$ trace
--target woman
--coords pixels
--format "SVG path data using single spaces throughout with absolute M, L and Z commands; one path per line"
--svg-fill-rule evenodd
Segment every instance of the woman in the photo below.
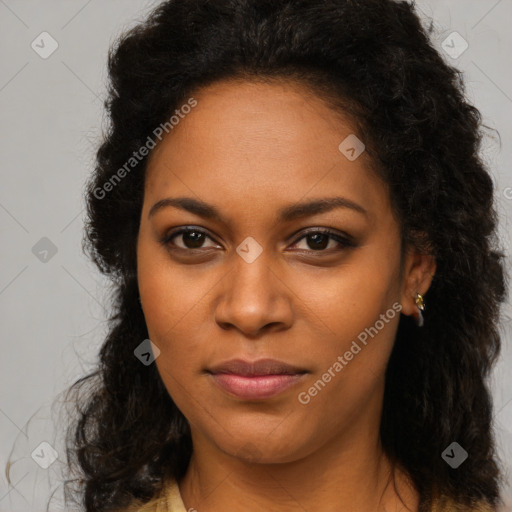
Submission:
M 492 181 L 478 156 L 481 116 L 466 100 L 459 72 L 448 66 L 433 47 L 409 3 L 389 0 L 181 0 L 163 2 L 148 19 L 122 37 L 109 56 L 111 126 L 98 153 L 96 170 L 89 183 L 86 247 L 101 271 L 112 278 L 116 294 L 110 330 L 101 351 L 98 371 L 74 385 L 82 391 L 79 422 L 71 428 L 70 461 L 80 473 L 79 484 L 86 510 L 175 510 L 220 511 L 230 506 L 243 511 L 492 511 L 498 506 L 500 477 L 491 432 L 492 409 L 486 378 L 499 351 L 498 312 L 505 295 L 502 256 L 496 247 Z

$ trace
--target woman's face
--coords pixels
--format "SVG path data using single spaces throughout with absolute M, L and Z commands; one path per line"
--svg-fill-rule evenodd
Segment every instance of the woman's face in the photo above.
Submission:
M 138 278 L 140 294 L 150 339 L 161 351 L 155 362 L 166 388 L 191 425 L 193 440 L 241 458 L 257 457 L 264 462 L 285 462 L 299 459 L 327 445 L 375 430 L 379 424 L 385 370 L 397 329 L 400 312 L 411 315 L 418 279 L 416 260 L 409 253 L 404 260 L 404 278 L 400 281 L 400 237 L 398 224 L 392 213 L 388 188 L 368 170 L 369 158 L 353 137 L 353 128 L 338 118 L 321 100 L 291 83 L 261 84 L 245 82 L 222 82 L 203 89 L 194 96 L 197 103 L 152 152 L 148 165 L 138 244 Z M 250 365 L 265 358 L 278 361 L 267 365 Z M 315 233 L 317 229 L 332 231 L 332 236 Z M 192 232 L 172 235 L 187 226 Z M 248 364 L 231 364 L 234 359 Z

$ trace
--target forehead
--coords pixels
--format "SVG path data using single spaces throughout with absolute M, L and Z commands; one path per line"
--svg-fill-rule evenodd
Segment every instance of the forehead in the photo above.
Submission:
M 352 162 L 339 149 L 340 143 L 356 132 L 349 118 L 333 111 L 323 100 L 301 85 L 291 82 L 261 83 L 260 82 L 218 82 L 192 94 L 197 104 L 152 151 L 147 167 L 145 197 L 157 200 L 167 195 L 194 195 L 209 202 L 222 203 L 228 208 L 249 207 L 249 202 L 256 208 L 268 208 L 269 204 L 280 206 L 309 196 L 343 193 L 355 201 L 382 202 L 385 188 L 369 169 L 369 157 L 365 152 Z

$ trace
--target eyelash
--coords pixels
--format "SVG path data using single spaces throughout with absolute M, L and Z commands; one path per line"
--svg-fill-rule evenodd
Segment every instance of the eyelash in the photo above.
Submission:
M 339 243 L 342 247 L 336 250 L 342 250 L 345 248 L 351 248 L 356 247 L 356 243 L 348 236 L 343 236 L 326 228 L 316 228 L 308 231 L 302 234 L 293 244 L 294 245 L 303 239 L 310 235 L 319 234 L 325 235 Z M 174 238 L 182 234 L 190 233 L 190 232 L 203 234 L 215 242 L 208 234 L 208 233 L 201 229 L 192 227 L 185 227 L 172 232 L 164 236 L 161 240 L 162 245 L 168 249 L 176 249 L 188 252 L 202 251 L 202 248 L 191 249 L 179 247 L 171 247 L 171 245 L 175 245 L 170 241 Z M 313 250 L 312 249 L 306 252 L 317 253 L 330 253 L 332 250 L 327 249 Z M 302 252 L 305 250 L 299 250 Z

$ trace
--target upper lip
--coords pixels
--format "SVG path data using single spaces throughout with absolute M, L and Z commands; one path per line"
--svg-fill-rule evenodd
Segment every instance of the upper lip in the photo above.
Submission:
M 233 359 L 214 366 L 208 369 L 209 373 L 217 374 L 221 373 L 245 376 L 283 375 L 292 375 L 302 373 L 306 373 L 306 370 L 286 363 L 278 360 L 270 359 L 262 359 L 251 362 L 240 359 Z

